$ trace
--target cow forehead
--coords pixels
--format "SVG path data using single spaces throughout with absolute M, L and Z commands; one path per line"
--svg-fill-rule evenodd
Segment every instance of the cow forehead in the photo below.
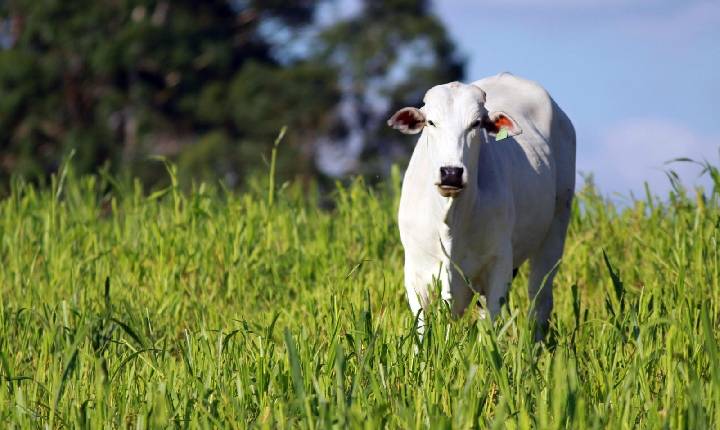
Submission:
M 481 89 L 473 85 L 469 85 L 457 82 L 450 83 L 436 86 L 427 91 L 424 98 L 424 110 L 435 115 L 472 116 L 476 116 L 483 107 L 485 100 L 485 94 Z

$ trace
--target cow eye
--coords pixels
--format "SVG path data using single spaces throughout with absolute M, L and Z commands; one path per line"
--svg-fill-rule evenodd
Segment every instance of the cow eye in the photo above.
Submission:
M 435 123 L 433 121 L 429 120 L 427 121 L 428 125 L 435 127 Z

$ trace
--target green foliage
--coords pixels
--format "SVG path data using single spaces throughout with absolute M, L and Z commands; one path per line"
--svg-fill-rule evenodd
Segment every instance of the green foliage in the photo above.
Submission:
M 12 21 L 12 47 L 0 51 L 0 106 L 1 182 L 7 182 L 11 172 L 38 179 L 55 170 L 61 157 L 76 148 L 76 166 L 82 171 L 93 171 L 108 160 L 115 170 L 132 170 L 143 175 L 147 164 L 138 164 L 151 154 L 176 156 L 187 149 L 195 163 L 225 163 L 218 176 L 231 172 L 240 177 L 260 162 L 261 142 L 270 141 L 283 123 L 298 131 L 310 126 L 322 134 L 322 118 L 332 112 L 337 101 L 336 74 L 330 66 L 299 61 L 281 63 L 275 56 L 276 47 L 264 36 L 263 26 L 270 22 L 293 33 L 311 25 L 317 1 L 297 0 L 279 2 L 214 0 L 200 2 L 188 1 L 138 0 L 117 2 L 12 0 L 0 6 L 0 19 Z M 198 160 L 199 153 L 187 143 L 201 141 L 206 133 L 216 146 L 205 152 L 211 159 Z M 229 137 L 221 148 L 217 146 L 217 134 Z M 291 158 L 293 149 L 285 152 Z
M 564 259 L 557 277 L 550 339 L 544 344 L 534 343 L 525 290 L 526 271 L 516 277 L 506 313 L 493 326 L 473 309 L 462 320 L 452 322 L 442 302 L 429 312 L 425 338 L 417 340 L 402 283 L 402 253 L 395 221 L 400 181 L 398 171 L 379 189 L 368 188 L 361 179 L 333 190 L 334 211 L 319 210 L 317 190 L 307 196 L 297 182 L 269 187 L 270 180 L 255 178 L 242 195 L 200 184 L 185 194 L 179 188 L 176 167 L 167 164 L 170 186 L 145 196 L 138 181 L 119 181 L 107 175 L 78 177 L 69 168 L 41 189 L 16 179 L 9 195 L 0 204 L 0 421 L 19 428 L 56 427 L 256 427 L 526 428 L 717 428 L 720 423 L 720 373 L 718 351 L 720 315 L 720 181 L 710 195 L 673 194 L 664 202 L 652 197 L 618 210 L 590 187 L 581 191 L 575 204 Z
M 0 188 L 3 192 L 12 173 L 42 182 L 57 169 L 60 159 L 74 149 L 76 166 L 80 172 L 94 172 L 103 164 L 115 172 L 129 172 L 151 185 L 160 178 L 147 162 L 148 156 L 161 155 L 178 162 L 183 176 L 198 179 L 234 178 L 225 184 L 242 184 L 245 176 L 266 168 L 262 158 L 278 129 L 284 125 L 290 130 L 278 165 L 286 178 L 316 174 L 314 160 L 318 140 L 327 136 L 341 142 L 352 128 L 362 129 L 368 146 L 378 149 L 385 111 L 367 118 L 372 96 L 363 89 L 370 83 L 382 92 L 391 108 L 402 102 L 420 103 L 419 94 L 432 84 L 460 78 L 462 63 L 450 59 L 454 50 L 438 20 L 431 16 L 426 0 L 380 2 L 365 0 L 360 16 L 319 27 L 313 16 L 322 2 L 317 0 L 222 0 L 198 1 L 140 0 L 101 2 L 85 0 L 11 0 L 0 3 L 0 22 L 8 22 L 10 47 L 0 50 Z M 419 39 L 431 41 L 431 46 L 422 57 L 435 56 L 420 69 L 398 58 L 412 58 Z M 362 124 L 341 116 L 338 108 L 342 98 L 356 98 L 363 94 L 355 114 Z M 346 90 L 341 83 L 349 78 L 354 87 Z

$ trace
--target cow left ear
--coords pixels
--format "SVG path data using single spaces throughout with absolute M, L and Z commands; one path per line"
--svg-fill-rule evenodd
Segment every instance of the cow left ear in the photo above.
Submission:
M 506 113 L 501 111 L 496 111 L 488 114 L 488 115 L 483 121 L 482 126 L 486 129 L 488 133 L 496 134 L 503 128 L 507 129 L 508 136 L 515 136 L 521 134 L 522 130 L 514 119 Z

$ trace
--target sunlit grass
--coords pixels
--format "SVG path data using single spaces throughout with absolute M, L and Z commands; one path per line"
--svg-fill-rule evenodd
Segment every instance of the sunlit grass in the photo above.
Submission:
M 720 187 L 696 195 L 679 189 L 661 199 L 649 197 L 618 210 L 589 187 L 578 193 L 564 260 L 556 280 L 552 334 L 546 343 L 535 343 L 527 316 L 526 270 L 516 278 L 506 312 L 493 326 L 472 311 L 460 321 L 451 322 L 442 303 L 429 313 L 426 337 L 417 340 L 402 283 L 402 251 L 395 222 L 400 180 L 398 172 L 383 186 L 372 190 L 360 180 L 333 190 L 334 210 L 319 209 L 317 192 L 292 184 L 268 188 L 267 180 L 258 180 L 242 195 L 204 184 L 182 193 L 174 179 L 169 188 L 147 195 L 137 183 L 115 180 L 106 175 L 78 178 L 68 173 L 41 190 L 16 180 L 9 196 L 0 202 L 0 423 L 29 428 L 289 427 L 512 428 L 717 428 L 720 423 L 720 357 L 717 350 L 720 319 Z

